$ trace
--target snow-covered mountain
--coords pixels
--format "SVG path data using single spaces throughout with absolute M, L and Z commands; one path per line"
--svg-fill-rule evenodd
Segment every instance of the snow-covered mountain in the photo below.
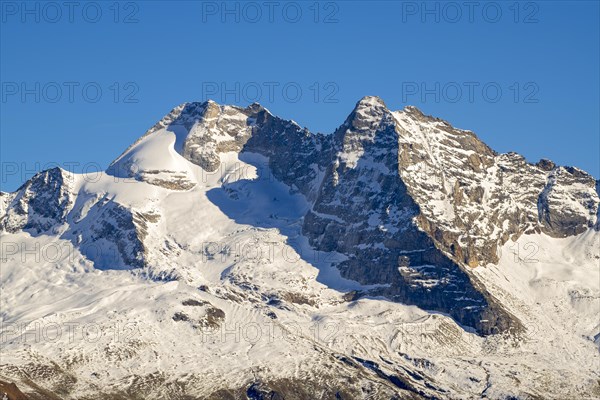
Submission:
M 364 97 L 333 135 L 315 134 L 254 104 L 244 108 L 207 102 L 183 104 L 175 108 L 115 160 L 103 174 L 73 174 L 58 168 L 39 173 L 13 193 L 0 193 L 2 341 L 0 381 L 13 382 L 32 399 L 314 399 L 420 399 L 597 398 L 600 394 L 600 260 L 599 183 L 585 171 L 544 160 L 532 165 L 517 153 L 497 154 L 474 135 L 411 107 L 391 112 L 378 97 Z

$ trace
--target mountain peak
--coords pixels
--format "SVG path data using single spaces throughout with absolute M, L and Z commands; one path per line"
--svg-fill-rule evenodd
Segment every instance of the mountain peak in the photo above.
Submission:
M 357 109 L 367 107 L 380 107 L 387 108 L 387 107 L 384 101 L 380 97 L 376 96 L 363 96 L 357 103 L 355 109 Z
M 336 136 L 342 135 L 342 137 L 355 136 L 361 132 L 369 131 L 373 134 L 378 131 L 383 120 L 388 116 L 391 122 L 391 113 L 381 98 L 374 96 L 366 96 L 357 102 L 355 107 L 349 115 L 344 123 L 338 130 Z
M 247 106 L 246 109 L 247 110 L 251 112 L 259 112 L 267 109 L 259 103 L 257 102 L 253 102 L 253 103 Z
M 80 398 L 90 393 L 85 385 L 63 385 L 75 379 L 80 382 L 104 385 L 119 398 L 213 398 L 226 392 L 262 396 L 262 387 L 246 381 L 253 375 L 256 382 L 275 382 L 273 387 L 297 388 L 287 373 L 308 364 L 301 378 L 344 390 L 344 398 L 364 398 L 364 387 L 376 389 L 377 398 L 405 398 L 404 394 L 387 393 L 387 387 L 408 387 L 419 398 L 479 398 L 488 388 L 491 398 L 540 392 L 534 381 L 574 382 L 571 386 L 549 384 L 542 389 L 548 398 L 587 398 L 598 378 L 594 366 L 598 341 L 597 313 L 600 212 L 599 183 L 576 168 L 557 167 L 548 160 L 534 166 L 515 153 L 498 155 L 472 134 L 410 108 L 392 113 L 377 96 L 360 99 L 347 121 L 332 135 L 318 135 L 271 114 L 256 103 L 244 108 L 207 101 L 180 104 L 154 126 L 104 173 L 79 176 L 57 168 L 36 175 L 15 193 L 0 194 L 0 227 L 3 294 L 2 320 L 14 324 L 3 343 L 3 372 L 37 377 L 36 385 L 59 391 L 61 398 Z M 49 326 L 53 345 L 26 337 L 23 326 Z M 343 336 L 314 337 L 315 320 L 328 323 L 320 332 L 342 326 Z M 569 364 L 558 364 L 565 356 L 551 351 L 555 347 L 572 350 Z M 83 325 L 93 322 L 100 333 L 90 342 Z M 296 393 L 325 392 L 302 383 Z M 528 372 L 515 390 L 513 371 Z M 230 354 L 245 354 L 239 360 L 232 373 Z M 531 365 L 556 365 L 556 369 L 531 369 Z M 352 388 L 345 377 L 357 375 Z M 106 363 L 107 354 L 117 361 Z

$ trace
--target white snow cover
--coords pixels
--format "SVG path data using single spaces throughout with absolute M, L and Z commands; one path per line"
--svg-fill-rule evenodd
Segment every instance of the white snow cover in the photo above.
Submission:
M 217 390 L 247 386 L 249 377 L 305 379 L 306 374 L 328 374 L 327 360 L 335 353 L 374 361 L 393 371 L 407 370 L 422 377 L 412 383 L 425 393 L 431 392 L 424 383 L 433 381 L 447 399 L 499 399 L 526 393 L 554 399 L 592 399 L 598 397 L 600 326 L 600 234 L 591 230 L 578 236 L 559 239 L 539 234 L 521 236 L 517 242 L 508 241 L 501 250 L 500 263 L 477 267 L 470 272 L 526 326 L 528 332 L 519 338 L 494 335 L 484 338 L 464 330 L 447 316 L 376 298 L 347 302 L 343 293 L 363 288 L 358 283 L 341 278 L 333 263 L 343 259 L 343 254 L 316 252 L 301 233 L 301 219 L 310 206 L 304 198 L 273 178 L 267 167 L 269 161 L 256 153 L 221 153 L 221 168 L 210 174 L 183 158 L 175 148 L 182 140 L 172 131 L 160 128 L 145 137 L 117 161 L 115 169 L 132 174 L 73 175 L 70 190 L 78 200 L 73 206 L 82 219 L 90 210 L 89 199 L 106 198 L 148 216 L 144 246 L 153 274 L 176 272 L 177 281 L 151 280 L 140 270 L 97 269 L 71 242 L 49 235 L 32 236 L 28 233 L 0 233 L 2 245 L 1 292 L 1 343 L 0 379 L 14 378 L 29 364 L 52 365 L 74 378 L 71 399 L 130 387 L 134 376 L 161 377 L 167 382 L 185 382 L 198 399 Z M 223 321 L 217 326 L 197 326 L 189 321 L 204 321 L 212 308 L 224 311 Z M 192 184 L 181 190 L 150 183 L 146 180 L 175 178 Z M 431 209 L 452 218 L 453 208 L 437 197 Z M 56 384 L 57 375 L 38 374 L 31 379 L 42 386 Z M 396 114 L 406 129 L 423 133 Z M 377 388 L 363 398 L 379 398 Z M 211 305 L 190 306 L 189 300 Z M 164 398 L 159 390 L 149 398 Z M 429 148 L 432 158 L 436 158 L 436 148 Z M 282 301 L 283 307 L 273 307 L 274 301 Z M 190 320 L 173 318 L 180 313 Z

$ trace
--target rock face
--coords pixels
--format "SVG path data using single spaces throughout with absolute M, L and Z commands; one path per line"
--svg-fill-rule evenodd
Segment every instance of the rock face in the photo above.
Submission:
M 443 253 L 417 223 L 420 209 L 400 173 L 402 152 L 397 150 L 401 132 L 397 130 L 394 118 L 379 98 L 366 98 L 361 101 L 346 121 L 334 134 L 334 150 L 313 208 L 305 218 L 303 233 L 309 237 L 312 244 L 325 251 L 338 251 L 348 256 L 348 260 L 339 265 L 342 275 L 365 284 L 385 284 L 386 286 L 370 291 L 371 295 L 383 295 L 396 301 L 448 313 L 462 323 L 487 334 L 494 327 L 504 330 L 517 323 L 499 309 L 495 309 L 491 301 L 476 290 L 466 274 L 457 263 Z
M 302 220 L 302 232 L 316 250 L 342 253 L 347 258 L 336 265 L 344 277 L 373 287 L 354 296 L 381 295 L 395 301 L 449 314 L 459 322 L 484 334 L 521 328 L 519 321 L 508 313 L 469 272 L 469 268 L 498 262 L 498 250 L 508 239 L 535 232 L 557 237 L 576 235 L 598 226 L 598 184 L 590 175 L 576 168 L 557 166 L 547 159 L 532 165 L 516 153 L 497 154 L 471 132 L 454 128 L 445 121 L 425 115 L 412 106 L 392 113 L 378 97 L 364 97 L 333 135 L 313 134 L 293 122 L 278 118 L 256 103 L 245 108 L 219 105 L 213 102 L 183 104 L 175 108 L 116 160 L 106 171 L 110 176 L 131 178 L 174 191 L 187 191 L 196 185 L 191 170 L 175 160 L 180 156 L 210 173 L 222 167 L 222 154 L 252 152 L 268 158 L 269 169 L 274 178 L 306 198 L 311 207 Z M 63 226 L 60 232 L 101 268 L 142 268 L 148 265 L 148 250 L 144 244 L 146 225 L 155 217 L 124 207 L 116 200 L 105 197 L 91 199 L 83 216 L 80 210 L 71 212 L 74 203 L 85 199 L 75 197 L 64 171 L 53 169 L 36 175 L 15 193 L 2 195 L 1 230 L 8 232 L 24 230 L 36 235 Z M 136 148 L 156 146 L 163 141 L 177 152 L 158 168 L 136 157 Z M 93 255 L 92 244 L 111 249 L 115 256 L 110 259 Z M 174 140 L 164 131 L 176 134 Z
M 24 395 L 14 383 L 5 382 L 0 379 L 0 395 L 2 395 L 4 399 L 9 400 L 28 400 L 28 397 Z
M 142 243 L 142 232 L 138 227 L 132 211 L 107 196 L 86 198 L 85 194 L 76 194 L 74 190 L 77 180 L 75 176 L 59 168 L 54 168 L 37 174 L 14 193 L 4 194 L 6 208 L 0 216 L 0 231 L 12 233 L 24 231 L 34 236 L 45 235 L 56 235 L 71 242 L 75 246 L 100 269 L 121 269 L 138 268 L 144 266 L 144 247 Z
M 5 203 L 5 208 L 0 216 L 0 228 L 4 231 L 13 233 L 22 230 L 36 234 L 40 234 L 48 231 L 52 228 L 66 222 L 66 217 L 73 203 L 73 199 L 70 192 L 68 175 L 58 167 L 39 173 L 23 185 L 14 193 L 2 195 L 6 198 Z
M 407 183 L 409 191 L 420 207 L 419 225 L 436 241 L 438 246 L 465 265 L 474 266 L 498 262 L 497 248 L 511 238 L 515 239 L 526 232 L 543 232 L 556 238 L 582 233 L 593 225 L 598 207 L 598 196 L 594 189 L 594 179 L 588 174 L 575 168 L 558 167 L 548 160 L 543 160 L 534 165 L 527 163 L 523 157 L 515 153 L 497 154 L 484 144 L 471 132 L 453 128 L 447 122 L 424 115 L 414 108 L 408 107 L 403 111 L 394 113 L 400 134 L 400 174 Z
M 313 134 L 293 122 L 280 119 L 256 103 L 246 108 L 218 105 L 211 101 L 203 103 L 187 103 L 176 108 L 145 135 L 165 127 L 178 133 L 180 144 L 175 146 L 185 158 L 208 171 L 214 171 L 220 166 L 220 153 L 250 151 L 269 157 L 269 166 L 276 178 L 298 190 L 314 202 L 313 210 L 307 215 L 306 232 L 310 232 L 317 219 L 328 220 L 332 230 L 336 219 L 318 216 L 319 210 L 334 209 L 338 211 L 320 213 L 332 215 L 359 208 L 350 198 L 356 195 L 371 198 L 367 215 L 371 226 L 377 225 L 377 218 L 388 219 L 391 224 L 404 228 L 414 221 L 445 251 L 462 264 L 473 266 L 497 262 L 496 248 L 511 237 L 517 237 L 526 232 L 540 231 L 557 238 L 581 233 L 595 224 L 599 199 L 593 176 L 573 167 L 560 167 L 546 159 L 532 165 L 517 153 L 497 154 L 471 132 L 454 128 L 445 121 L 425 115 L 414 107 L 407 107 L 402 111 L 390 112 L 379 97 L 365 97 L 333 135 Z M 400 190 L 394 205 L 382 199 L 390 195 L 387 191 Z
M 579 234 L 594 224 L 599 203 L 594 178 L 579 169 L 558 167 L 545 159 L 534 166 L 515 153 L 497 154 L 470 132 L 454 128 L 445 121 L 425 115 L 412 106 L 397 112 L 390 112 L 380 98 L 365 96 L 333 135 L 312 134 L 291 121 L 286 121 L 274 116 L 257 104 L 242 108 L 218 105 L 212 102 L 187 104 L 177 108 L 157 125 L 178 132 L 186 132 L 180 154 L 210 172 L 220 167 L 219 153 L 231 151 L 259 153 L 269 158 L 269 167 L 274 177 L 304 194 L 313 205 L 303 220 L 303 232 L 317 250 L 342 252 L 349 259 L 338 265 L 344 277 L 366 284 L 385 285 L 368 292 L 372 295 L 384 295 L 394 300 L 448 313 L 459 321 L 484 333 L 518 327 L 518 322 L 505 313 L 463 269 L 498 262 L 497 249 L 510 238 L 516 239 L 525 232 L 543 232 L 556 237 Z

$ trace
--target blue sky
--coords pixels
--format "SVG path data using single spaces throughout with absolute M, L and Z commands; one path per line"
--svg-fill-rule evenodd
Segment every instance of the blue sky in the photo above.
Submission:
M 533 162 L 545 156 L 562 165 L 575 165 L 600 178 L 599 2 L 475 2 L 471 7 L 462 2 L 361 1 L 251 2 L 81 2 L 71 10 L 61 2 L 1 2 L 1 133 L 2 191 L 14 190 L 37 170 L 56 165 L 91 172 L 105 167 L 124 149 L 178 103 L 211 99 L 220 102 L 246 105 L 256 100 L 281 117 L 292 119 L 314 131 L 333 132 L 363 95 L 379 95 L 392 110 L 411 104 L 458 127 L 473 130 L 497 152 L 517 151 Z

